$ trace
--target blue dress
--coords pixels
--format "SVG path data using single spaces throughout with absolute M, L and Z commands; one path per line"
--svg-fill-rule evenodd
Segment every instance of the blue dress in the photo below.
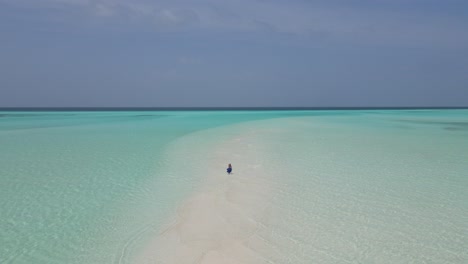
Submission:
M 227 172 L 230 174 L 232 170 L 232 168 L 227 168 Z

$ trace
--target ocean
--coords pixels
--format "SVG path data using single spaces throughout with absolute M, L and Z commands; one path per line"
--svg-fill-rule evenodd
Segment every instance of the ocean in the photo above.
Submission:
M 327 263 L 468 263 L 468 109 L 384 110 L 302 110 L 214 111 L 0 111 L 0 263 Z M 233 164 L 233 175 L 226 175 L 227 163 Z

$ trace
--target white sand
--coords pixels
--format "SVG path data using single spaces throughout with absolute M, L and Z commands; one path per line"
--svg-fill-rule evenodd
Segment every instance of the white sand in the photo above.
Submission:
M 254 132 L 231 139 L 205 159 L 212 164 L 216 164 L 214 169 L 207 169 L 207 177 L 200 189 L 178 208 L 178 214 L 172 224 L 160 231 L 159 235 L 150 243 L 136 263 L 175 263 L 179 264 L 190 263 L 269 263 L 258 253 L 264 242 L 256 233 L 268 220 L 269 209 L 268 202 L 272 191 L 264 171 L 264 165 L 258 158 L 259 151 L 258 144 L 255 140 L 256 134 Z M 227 175 L 225 171 L 226 162 L 231 162 L 233 166 L 233 174 Z

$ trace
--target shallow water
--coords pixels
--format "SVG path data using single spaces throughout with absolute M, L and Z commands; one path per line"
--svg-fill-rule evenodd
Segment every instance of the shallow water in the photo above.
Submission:
M 219 156 L 246 164 L 246 168 L 233 166 L 239 178 L 260 175 L 263 185 L 236 193 L 237 188 L 231 189 L 232 196 L 239 193 L 266 208 L 268 217 L 252 218 L 257 222 L 254 234 L 242 242 L 262 260 L 277 263 L 334 263 L 338 262 L 391 263 L 400 262 L 467 263 L 468 257 L 465 248 L 468 243 L 468 158 L 468 110 L 434 110 L 426 111 L 369 110 L 365 111 L 157 112 L 3 112 L 0 116 L 0 163 L 2 184 L 0 190 L 0 263 L 134 263 L 137 256 L 171 220 L 190 197 L 219 183 L 210 180 L 219 168 L 224 178 L 224 163 Z M 256 151 L 234 153 L 218 149 L 227 143 L 243 145 Z M 253 192 L 268 193 L 267 200 L 248 195 Z M 234 187 L 247 181 L 229 182 Z
M 414 122 L 403 128 L 391 125 L 395 116 L 391 115 L 386 117 L 378 115 L 357 117 L 355 122 L 350 117 L 344 122 L 338 117 L 334 119 L 301 118 L 285 120 L 287 128 L 295 127 L 294 132 L 289 129 L 279 129 L 262 139 L 269 142 L 264 152 L 274 156 L 268 159 L 278 161 L 270 165 L 271 173 L 285 178 L 277 181 L 279 191 L 272 201 L 280 218 L 271 218 L 269 225 L 261 236 L 272 243 L 272 247 L 284 250 L 271 259 L 278 263 L 345 263 L 349 262 L 360 263 L 464 263 L 468 261 L 468 254 L 465 249 L 468 241 L 468 178 L 465 171 L 468 165 L 467 152 L 468 135 L 466 131 L 446 130 L 444 118 L 434 118 L 430 124 Z M 431 119 L 422 117 L 405 117 L 414 121 Z M 350 126 L 348 122 L 361 124 L 357 126 Z

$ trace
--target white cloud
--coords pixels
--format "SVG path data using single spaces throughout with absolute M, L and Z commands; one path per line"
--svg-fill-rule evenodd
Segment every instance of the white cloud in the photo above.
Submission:
M 112 16 L 116 14 L 116 12 L 115 8 L 112 8 L 112 6 L 106 5 L 99 3 L 97 4 L 96 4 L 94 9 L 95 15 L 103 17 L 108 17 Z
M 66 13 L 67 9 L 81 9 L 84 16 L 93 16 L 103 19 L 135 20 L 154 27 L 155 30 L 189 30 L 195 28 L 205 30 L 244 31 L 261 31 L 266 30 L 299 35 L 323 34 L 335 38 L 342 38 L 371 41 L 412 43 L 416 42 L 449 43 L 460 42 L 464 44 L 468 43 L 468 30 L 466 20 L 460 21 L 448 16 L 429 14 L 417 14 L 367 7 L 341 6 L 311 3 L 294 1 L 218 0 L 194 0 L 190 1 L 174 0 L 170 1 L 130 0 L 0 0 L 1 2 L 22 7 L 48 8 L 52 7 Z

